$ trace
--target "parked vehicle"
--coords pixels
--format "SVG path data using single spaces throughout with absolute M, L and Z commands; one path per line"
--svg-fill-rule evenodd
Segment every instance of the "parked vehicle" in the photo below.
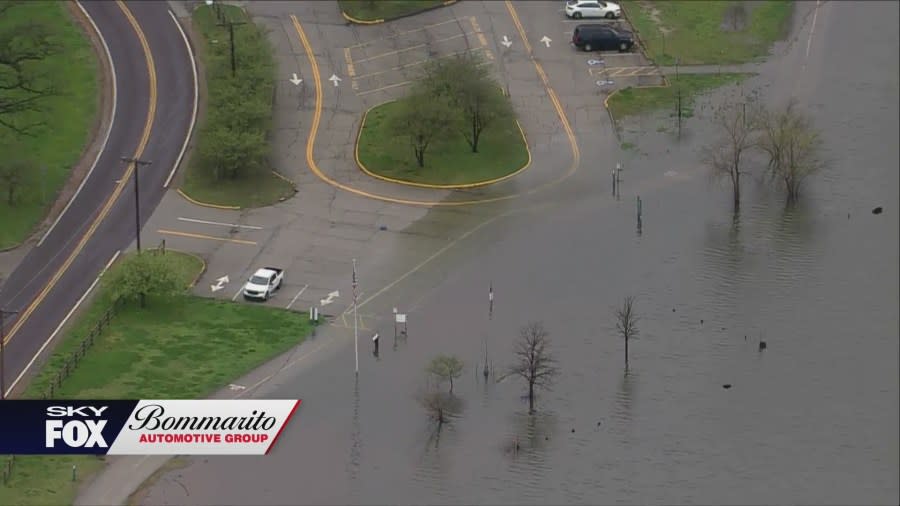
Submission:
M 597 18 L 616 19 L 622 16 L 622 12 L 621 7 L 615 3 L 598 0 L 568 0 L 566 3 L 565 12 L 567 17 L 576 19 L 589 18 Z
M 243 295 L 245 299 L 255 299 L 268 300 L 282 285 L 285 270 L 273 267 L 265 267 L 257 270 L 244 286 Z
M 577 25 L 573 33 L 572 44 L 576 47 L 585 51 L 610 51 L 617 50 L 621 52 L 630 51 L 634 45 L 634 41 L 633 34 L 628 31 L 614 28 L 610 26 L 598 24 Z

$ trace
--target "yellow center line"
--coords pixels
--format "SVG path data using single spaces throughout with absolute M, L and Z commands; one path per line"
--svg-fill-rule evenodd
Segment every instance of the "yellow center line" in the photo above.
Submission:
M 253 245 L 257 245 L 257 242 L 246 240 L 234 239 L 225 237 L 221 237 L 185 232 L 162 229 L 158 229 L 157 232 L 164 235 L 171 235 L 191 238 L 213 240 L 224 242 L 230 242 L 240 244 Z
M 134 164 L 130 164 L 112 193 L 106 201 L 99 214 L 70 254 L 39 294 L 23 312 L 5 339 L 5 343 L 9 343 L 67 271 L 108 214 L 130 178 Z M 136 33 L 144 52 L 149 78 L 149 104 L 148 113 L 141 139 L 133 157 L 137 159 L 141 157 L 148 143 L 155 117 L 157 98 L 157 78 L 152 54 L 145 36 L 135 18 L 122 0 L 117 0 L 118 5 Z

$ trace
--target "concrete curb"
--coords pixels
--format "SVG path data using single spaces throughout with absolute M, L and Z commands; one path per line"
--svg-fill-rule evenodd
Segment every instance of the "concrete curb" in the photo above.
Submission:
M 438 184 L 421 183 L 387 177 L 373 172 L 364 165 L 359 158 L 359 148 L 361 136 L 368 115 L 371 110 L 396 101 L 392 100 L 370 107 L 364 114 L 358 129 L 356 144 L 354 150 L 354 156 L 357 166 L 367 175 L 376 179 L 396 184 L 412 187 L 431 189 L 447 190 L 462 189 L 472 189 L 492 185 L 509 179 L 519 174 L 531 166 L 532 157 L 526 136 L 518 120 L 514 120 L 523 140 L 527 155 L 527 161 L 523 166 L 510 173 L 500 177 L 488 180 L 471 183 L 459 184 L 448 184 L 444 185 Z
M 457 2 L 459 0 L 446 0 L 441 4 L 421 9 L 405 14 L 389 18 L 370 20 L 361 20 L 353 17 L 348 14 L 341 8 L 341 14 L 350 24 L 369 25 L 375 25 L 420 14 L 426 12 L 451 5 Z
M 228 206 L 213 204 L 205 203 L 194 199 L 187 195 L 184 191 L 180 189 L 176 189 L 178 194 L 191 203 L 203 207 L 227 210 L 239 210 L 242 209 L 238 206 Z

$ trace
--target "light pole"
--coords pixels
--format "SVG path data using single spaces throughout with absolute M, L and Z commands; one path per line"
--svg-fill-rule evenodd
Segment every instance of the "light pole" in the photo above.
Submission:
M 0 308 L 0 400 L 5 400 L 6 389 L 5 384 L 5 340 L 4 315 L 13 315 L 18 314 L 18 311 L 7 311 Z
M 136 230 L 135 228 L 137 251 L 141 251 L 140 231 L 141 227 L 140 219 L 139 198 L 139 167 L 143 165 L 151 165 L 152 161 L 144 161 L 136 158 L 122 157 L 122 161 L 134 164 L 134 177 L 135 199 L 135 220 Z

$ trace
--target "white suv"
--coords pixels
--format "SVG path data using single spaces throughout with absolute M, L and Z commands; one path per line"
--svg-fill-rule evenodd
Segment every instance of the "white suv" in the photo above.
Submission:
M 576 19 L 587 18 L 599 18 L 616 19 L 620 17 L 622 12 L 621 7 L 617 4 L 600 0 L 568 0 L 566 4 L 565 11 L 567 17 Z

